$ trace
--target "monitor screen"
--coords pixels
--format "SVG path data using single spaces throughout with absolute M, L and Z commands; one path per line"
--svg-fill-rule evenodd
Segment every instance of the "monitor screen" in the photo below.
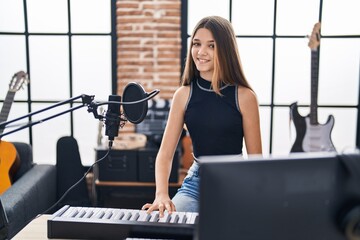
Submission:
M 200 158 L 200 201 L 198 230 L 195 239 L 203 240 L 220 239 L 244 239 L 248 240 L 271 239 L 290 239 L 295 240 L 314 239 L 335 240 L 352 239 L 345 236 L 345 230 L 350 235 L 360 236 L 360 153 L 343 154 L 329 153 L 296 153 L 287 156 L 256 157 L 244 159 L 238 156 L 210 156 Z

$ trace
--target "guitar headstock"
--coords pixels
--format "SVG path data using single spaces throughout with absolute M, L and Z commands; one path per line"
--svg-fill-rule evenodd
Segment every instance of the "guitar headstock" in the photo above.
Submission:
M 311 36 L 309 37 L 309 41 L 308 46 L 313 50 L 317 50 L 320 44 L 320 33 L 321 23 L 319 22 L 314 25 Z
M 24 72 L 24 71 L 20 71 L 16 73 L 15 73 L 12 78 L 9 84 L 9 91 L 11 92 L 15 92 L 19 90 L 19 89 L 24 87 L 24 83 L 26 85 L 29 81 L 27 73 Z

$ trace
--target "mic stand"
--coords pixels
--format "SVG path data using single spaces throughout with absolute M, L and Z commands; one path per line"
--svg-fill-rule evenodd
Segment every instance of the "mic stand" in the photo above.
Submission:
M 88 107 L 88 112 L 92 112 L 95 118 L 101 121 L 105 118 L 107 120 L 104 124 L 110 124 L 119 126 L 117 122 L 121 123 L 121 121 L 126 122 L 127 119 L 120 116 L 109 116 L 112 114 L 107 114 L 108 116 L 99 115 L 97 111 L 97 107 L 102 105 L 111 103 L 112 104 L 124 105 L 128 105 L 140 103 L 148 100 L 152 98 L 159 93 L 159 90 L 154 90 L 144 98 L 139 100 L 127 102 L 107 101 L 109 102 L 93 102 L 95 95 L 87 95 L 83 94 L 55 104 L 43 109 L 33 112 L 12 120 L 5 122 L 0 122 L 0 129 L 5 129 L 6 126 L 12 123 L 16 122 L 20 120 L 37 114 L 68 103 L 72 103 L 76 100 L 82 98 L 82 105 L 74 107 L 59 113 L 52 115 L 41 120 L 36 121 L 32 122 L 32 121 L 27 124 L 23 125 L 16 129 L 0 134 L 0 141 L 2 137 L 18 131 L 38 124 L 59 116 L 73 111 L 86 106 Z M 109 140 L 109 148 L 111 148 L 113 139 Z
M 0 123 L 0 129 L 4 129 L 7 125 L 18 121 L 25 118 L 32 116 L 51 109 L 65 104 L 74 102 L 76 100 L 81 98 L 82 100 L 82 105 L 74 107 L 64 111 L 45 118 L 37 121 L 31 122 L 11 131 L 9 131 L 5 133 L 0 134 L 0 139 L 4 136 L 5 136 L 23 129 L 26 128 L 33 126 L 64 114 L 71 112 L 80 108 L 87 106 L 89 107 L 88 111 L 91 112 L 90 111 L 94 113 L 95 118 L 102 120 L 103 116 L 100 115 L 94 112 L 94 111 L 98 110 L 97 109 L 96 103 L 93 103 L 94 97 L 94 95 L 87 95 L 83 94 L 60 102 L 43 109 L 33 112 L 12 120 L 5 122 Z
M 117 123 L 123 121 L 127 122 L 127 119 L 120 118 L 122 114 L 114 116 L 109 116 L 112 114 L 107 114 L 108 116 L 99 115 L 97 111 L 97 107 L 102 105 L 111 103 L 112 104 L 125 105 L 136 104 L 141 102 L 146 101 L 158 94 L 160 90 L 153 90 L 148 96 L 136 101 L 128 102 L 119 102 L 115 101 L 101 102 L 93 102 L 95 95 L 87 95 L 83 94 L 55 104 L 40 110 L 33 112 L 12 120 L 5 122 L 0 122 L 0 129 L 5 129 L 6 126 L 12 123 L 16 122 L 20 120 L 40 113 L 63 105 L 68 103 L 72 103 L 76 100 L 82 98 L 82 105 L 70 108 L 64 111 L 50 116 L 38 121 L 30 122 L 21 126 L 18 128 L 8 132 L 0 134 L 0 142 L 2 137 L 18 131 L 44 122 L 51 119 L 73 111 L 86 106 L 88 107 L 88 112 L 92 112 L 95 118 L 101 121 L 105 118 L 108 124 L 116 124 L 118 127 Z M 65 197 L 68 192 L 72 189 L 81 181 L 85 178 L 87 174 L 92 168 L 96 164 L 104 159 L 110 151 L 112 146 L 113 140 L 109 140 L 109 148 L 108 152 L 105 156 L 98 160 L 92 165 L 81 179 L 65 192 L 63 196 L 52 206 L 43 213 L 45 213 L 52 209 L 55 206 Z

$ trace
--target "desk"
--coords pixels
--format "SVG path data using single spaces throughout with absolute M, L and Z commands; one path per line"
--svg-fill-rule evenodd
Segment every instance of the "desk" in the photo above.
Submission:
M 95 181 L 95 186 L 99 187 L 104 186 L 108 186 L 127 187 L 154 187 L 156 186 L 155 182 L 139 182 L 119 181 L 101 181 L 97 179 Z M 181 185 L 187 173 L 187 170 L 185 169 L 180 169 L 178 182 L 171 182 L 169 183 L 169 187 L 175 187 L 179 188 Z
M 13 238 L 11 239 L 16 240 L 39 240 L 48 239 L 47 236 L 47 219 L 51 216 L 49 215 L 42 215 L 31 222 L 24 228 Z

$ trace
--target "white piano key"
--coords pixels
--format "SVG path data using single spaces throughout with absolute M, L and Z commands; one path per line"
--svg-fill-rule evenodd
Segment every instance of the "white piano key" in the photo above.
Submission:
M 172 223 L 177 223 L 179 219 L 179 217 L 177 213 L 175 212 L 171 214 L 170 213 L 170 217 L 171 217 L 169 222 Z
M 194 217 L 193 214 L 195 213 L 191 212 L 187 212 L 184 214 L 186 214 L 186 218 L 187 218 L 186 222 L 187 224 L 191 224 L 194 222 L 192 222 Z
M 84 208 L 80 208 L 77 215 L 74 217 L 79 218 L 81 218 L 85 215 L 86 211 Z
M 128 212 L 131 210 L 127 209 L 120 209 L 120 210 L 123 214 L 121 218 L 118 219 L 121 220 L 127 220 L 127 219 L 129 216 Z
M 93 213 L 89 218 L 97 218 L 97 214 L 99 214 L 99 212 L 103 211 L 103 208 L 94 208 Z
M 121 210 L 119 209 L 112 208 L 110 209 L 112 213 L 112 214 L 110 218 L 108 219 L 115 219 L 115 218 L 119 212 Z
M 103 219 L 110 219 L 113 214 L 113 213 L 112 209 L 107 209 L 105 212 L 104 217 L 103 215 Z
M 167 211 L 165 213 L 164 211 L 164 216 L 159 218 L 159 221 L 157 222 L 168 223 L 170 219 L 170 216 Z
M 66 218 L 67 217 L 76 209 L 75 207 L 71 207 L 65 211 L 62 215 L 62 217 Z
M 181 224 L 186 223 L 187 218 L 186 220 L 186 214 L 183 212 L 178 212 L 179 220 L 178 218 L 178 223 L 183 223 Z
M 124 220 L 129 221 L 130 217 L 131 219 L 132 213 L 130 211 L 126 211 L 124 217 L 121 219 Z
M 132 210 L 132 215 L 130 219 L 128 220 L 131 221 L 137 221 L 137 219 L 138 219 L 140 215 L 139 214 L 139 210 L 134 210 L 133 212 Z
M 149 222 L 158 222 L 159 218 L 159 214 L 158 211 L 153 211 L 152 213 L 151 211 L 151 216 L 149 220 Z
M 86 211 L 85 215 L 81 218 L 90 218 L 94 213 L 94 208 L 87 208 Z
M 187 212 L 189 213 L 185 213 L 187 214 L 187 218 L 188 218 L 186 222 L 188 224 L 194 224 L 197 216 L 199 214 L 195 212 Z
M 123 217 L 124 216 L 124 212 L 120 210 L 118 211 L 116 212 L 118 213 L 115 213 L 112 219 L 115 220 L 121 220 Z
M 75 208 L 69 215 L 70 218 L 74 218 L 79 212 L 78 208 Z
M 145 211 L 140 211 L 139 214 L 140 215 L 137 221 L 141 222 L 145 222 L 149 221 L 149 220 L 151 216 L 151 214 L 149 214 Z

